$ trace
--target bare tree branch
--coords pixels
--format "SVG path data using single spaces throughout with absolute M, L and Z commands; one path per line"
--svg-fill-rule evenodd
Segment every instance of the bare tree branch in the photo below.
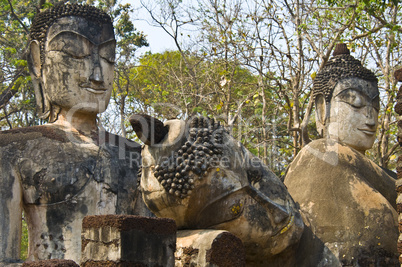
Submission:
M 23 71 L 21 71 L 17 73 L 13 79 L 13 80 L 7 88 L 0 96 L 0 109 L 4 107 L 17 92 L 21 84 L 21 81 L 18 81 L 19 78 L 23 76 Z
M 12 14 L 12 15 L 20 24 L 24 29 L 27 35 L 28 33 L 29 35 L 29 31 L 28 29 L 25 25 L 18 17 L 15 13 L 11 2 L 12 1 L 8 0 L 8 2 L 10 6 L 10 10 Z
M 301 129 L 302 143 L 302 147 L 303 147 L 309 143 L 311 141 L 308 135 L 308 131 L 307 126 L 308 128 L 309 119 L 312 111 L 314 100 L 313 102 L 312 92 L 311 90 L 309 101 L 307 109 L 300 127 Z
M 394 154 L 395 151 L 398 147 L 399 149 L 399 143 L 395 143 L 391 149 L 382 157 L 382 161 L 386 162 L 387 164 L 389 160 L 389 159 L 392 154 Z
M 380 25 L 376 27 L 371 30 L 368 31 L 362 34 L 356 35 L 353 36 L 351 40 L 352 41 L 366 37 L 373 33 L 375 33 L 379 31 L 386 26 L 384 25 Z
M 231 127 L 233 126 L 239 115 L 242 109 L 242 108 L 247 101 L 247 100 L 251 100 L 253 96 L 251 93 L 250 95 L 249 95 L 244 99 L 243 100 L 239 105 L 236 111 L 235 112 L 235 116 L 234 114 L 230 121 L 228 121 L 228 126 Z

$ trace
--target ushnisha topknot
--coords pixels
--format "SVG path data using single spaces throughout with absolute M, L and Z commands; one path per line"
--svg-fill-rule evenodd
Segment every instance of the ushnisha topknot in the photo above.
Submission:
M 77 16 L 85 18 L 91 21 L 96 22 L 100 24 L 108 23 L 113 24 L 110 16 L 102 10 L 89 5 L 71 4 L 67 4 L 59 3 L 53 7 L 37 14 L 34 18 L 33 22 L 30 29 L 30 40 L 36 40 L 40 43 L 41 57 L 41 61 L 43 64 L 44 56 L 44 41 L 46 37 L 47 31 L 49 28 L 57 19 L 68 16 Z
M 316 98 L 316 96 L 322 94 L 325 98 L 326 102 L 330 102 L 334 88 L 338 81 L 342 79 L 354 77 L 363 79 L 369 81 L 378 82 L 378 80 L 374 73 L 370 70 L 362 66 L 361 62 L 350 55 L 350 51 L 346 46 L 346 44 L 337 44 L 334 51 L 332 59 L 331 57 L 320 72 L 319 72 L 314 80 L 313 89 L 313 98 Z

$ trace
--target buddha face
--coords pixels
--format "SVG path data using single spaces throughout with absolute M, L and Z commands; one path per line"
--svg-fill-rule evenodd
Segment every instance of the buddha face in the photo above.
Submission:
M 329 113 L 329 122 L 327 122 L 327 133 L 330 138 L 340 141 L 361 152 L 371 148 L 376 138 L 376 131 L 378 124 L 379 100 L 379 92 L 376 82 L 371 82 L 358 78 L 348 78 L 340 81 L 335 86 L 330 104 Z
M 113 27 L 109 24 L 104 24 L 100 25 L 81 17 L 70 16 L 58 19 L 49 29 L 44 46 L 45 57 L 41 69 L 42 84 L 45 98 L 51 105 L 55 105 L 67 110 L 73 109 L 85 113 L 100 113 L 105 110 L 109 101 L 113 84 L 114 71 L 115 49 L 116 42 L 114 36 Z

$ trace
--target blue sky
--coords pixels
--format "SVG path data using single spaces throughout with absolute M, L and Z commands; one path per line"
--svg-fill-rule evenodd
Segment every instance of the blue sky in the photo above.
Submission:
M 162 52 L 166 50 L 176 50 L 176 47 L 174 43 L 172 38 L 165 32 L 161 28 L 150 25 L 151 19 L 147 11 L 143 8 L 141 8 L 141 4 L 139 0 L 123 0 L 122 3 L 130 3 L 132 6 L 140 8 L 132 14 L 133 19 L 135 27 L 138 31 L 142 31 L 147 37 L 148 42 L 150 47 L 141 49 L 140 51 L 150 51 L 153 53 L 158 53 Z

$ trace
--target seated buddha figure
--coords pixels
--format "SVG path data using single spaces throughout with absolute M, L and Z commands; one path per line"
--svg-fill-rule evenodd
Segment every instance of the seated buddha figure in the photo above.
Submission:
M 244 244 L 246 256 L 246 266 L 292 266 L 296 264 L 291 257 L 303 231 L 303 222 L 294 203 L 281 180 L 239 142 L 232 137 L 216 120 L 203 117 L 193 117 L 186 121 L 180 120 L 169 120 L 163 123 L 147 115 L 133 115 L 130 119 L 133 128 L 146 145 L 142 151 L 142 174 L 140 186 L 145 204 L 157 217 L 166 217 L 174 219 L 179 230 L 195 230 L 200 229 L 225 230 L 238 237 Z
M 299 206 L 306 227 L 300 242 L 297 261 L 300 266 L 398 266 L 398 259 L 396 243 L 398 239 L 395 182 L 389 171 L 383 169 L 365 156 L 365 151 L 371 148 L 374 142 L 378 123 L 379 101 L 379 93 L 376 76 L 351 55 L 345 44 L 339 44 L 336 48 L 333 56 L 317 75 L 314 81 L 313 92 L 315 103 L 317 129 L 324 137 L 310 143 L 301 150 L 289 167 L 284 182 L 295 201 Z
M 70 259 L 79 263 L 81 255 L 81 231 L 82 219 L 88 215 L 113 214 L 141 214 L 142 210 L 136 201 L 137 175 L 139 167 L 140 148 L 138 144 L 106 132 L 100 128 L 97 122 L 97 115 L 105 110 L 110 98 L 114 74 L 115 47 L 116 43 L 111 18 L 101 10 L 85 5 L 68 4 L 56 6 L 38 14 L 32 25 L 30 35 L 28 63 L 34 87 L 39 112 L 49 120 L 49 124 L 24 128 L 17 128 L 0 132 L 0 266 L 22 261 L 20 257 L 21 223 L 23 214 L 28 226 L 29 247 L 28 252 L 28 261 L 48 259 Z

